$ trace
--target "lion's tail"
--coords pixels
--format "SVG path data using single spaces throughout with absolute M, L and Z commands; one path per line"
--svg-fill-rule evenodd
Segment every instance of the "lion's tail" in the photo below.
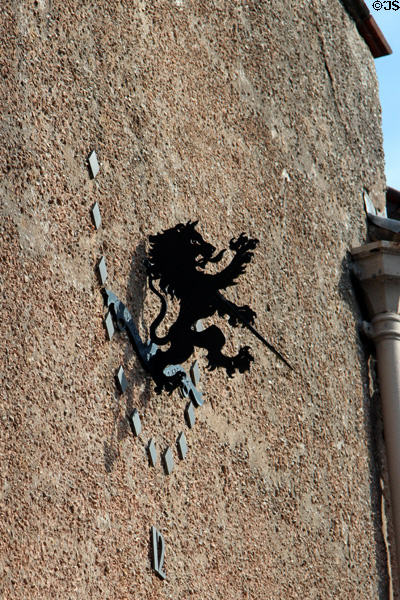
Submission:
M 150 337 L 151 341 L 159 345 L 163 345 L 169 343 L 169 333 L 162 337 L 157 337 L 156 330 L 166 316 L 167 308 L 167 302 L 164 296 L 154 287 L 153 283 L 153 279 L 149 276 L 149 288 L 160 298 L 161 302 L 161 308 L 159 313 L 150 326 Z

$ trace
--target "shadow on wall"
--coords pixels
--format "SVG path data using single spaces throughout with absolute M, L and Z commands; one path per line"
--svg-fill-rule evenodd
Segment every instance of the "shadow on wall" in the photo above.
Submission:
M 116 387 L 114 394 L 114 423 L 113 432 L 109 441 L 104 443 L 104 467 L 109 474 L 112 470 L 115 462 L 119 456 L 119 443 L 129 435 L 132 435 L 129 419 L 135 405 L 146 407 L 150 399 L 152 388 L 152 380 L 145 372 L 136 358 L 136 355 L 124 334 L 117 334 L 125 345 L 124 355 L 122 363 L 129 383 L 127 390 L 122 397 Z M 132 258 L 126 289 L 126 305 L 132 316 L 134 321 L 144 333 L 144 339 L 148 338 L 149 333 L 143 319 L 143 307 L 147 284 L 147 277 L 144 265 L 146 256 L 145 241 L 139 243 Z M 134 365 L 130 372 L 126 372 L 126 366 L 129 362 L 135 356 Z M 122 418 L 120 412 L 121 397 L 125 414 Z M 134 389 L 136 393 L 141 390 L 134 400 L 132 396 Z M 120 365 L 115 365 L 116 369 Z
M 377 381 L 375 356 L 373 343 L 362 334 L 361 322 L 369 319 L 361 287 L 357 279 L 352 272 L 352 260 L 349 252 L 341 263 L 341 275 L 338 286 L 339 294 L 349 307 L 353 315 L 355 324 L 354 334 L 360 366 L 360 373 L 363 385 L 363 423 L 368 445 L 368 458 L 371 504 L 375 546 L 375 554 L 378 578 L 379 600 L 386 600 L 389 596 L 389 589 L 390 579 L 388 571 L 388 559 L 386 543 L 383 532 L 384 528 L 382 517 L 382 491 L 384 451 L 383 446 L 383 427 L 380 400 Z

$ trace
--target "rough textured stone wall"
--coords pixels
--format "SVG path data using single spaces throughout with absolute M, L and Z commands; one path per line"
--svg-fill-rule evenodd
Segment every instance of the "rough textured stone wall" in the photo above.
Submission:
M 363 359 L 356 333 L 356 311 L 347 273 L 346 252 L 366 238 L 361 193 L 367 187 L 377 205 L 383 202 L 384 179 L 380 113 L 373 59 L 339 1 L 207 1 L 14 1 L 4 4 L 1 13 L 1 104 L 3 111 L 0 140 L 1 192 L 1 323 L 2 339 L 0 517 L 0 596 L 5 599 L 189 599 L 386 598 L 386 556 L 380 528 L 378 484 L 370 428 L 370 402 Z M 297 371 L 293 374 L 244 329 L 227 330 L 230 350 L 249 344 L 256 359 L 249 373 L 228 379 L 223 372 L 206 372 L 204 355 L 198 351 L 205 402 L 191 431 L 182 420 L 186 401 L 177 394 L 157 396 L 124 337 L 107 341 L 102 321 L 104 310 L 95 268 L 102 253 L 106 256 L 110 288 L 127 303 L 145 336 L 160 301 L 148 291 L 143 267 L 148 235 L 195 218 L 205 239 L 222 249 L 243 230 L 261 241 L 241 283 L 226 294 L 234 301 L 251 304 L 257 314 L 257 328 L 287 356 Z M 150 436 L 164 449 L 184 428 L 190 451 L 169 476 L 149 466 L 145 447 Z M 149 526 L 160 528 L 166 540 L 166 581 L 159 580 L 150 569 Z M 135 407 L 140 411 L 144 433 L 134 439 L 125 416 Z M 122 362 L 130 384 L 124 397 L 117 394 L 113 374 Z M 91 181 L 84 161 L 91 150 L 97 150 L 101 169 Z M 104 226 L 96 233 L 89 212 L 96 200 L 100 205 Z

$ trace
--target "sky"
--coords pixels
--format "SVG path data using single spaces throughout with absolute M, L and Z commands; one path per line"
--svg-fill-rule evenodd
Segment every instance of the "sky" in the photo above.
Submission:
M 400 191 L 400 2 L 375 2 L 376 6 L 383 5 L 380 10 L 373 9 L 374 0 L 365 0 L 371 13 L 392 49 L 393 53 L 388 56 L 375 59 L 375 65 L 378 76 L 382 113 L 387 185 Z M 397 5 L 399 9 L 395 10 Z

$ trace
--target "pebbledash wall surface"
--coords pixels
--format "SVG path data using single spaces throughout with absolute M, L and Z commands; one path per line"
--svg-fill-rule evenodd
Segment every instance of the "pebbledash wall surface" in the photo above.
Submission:
M 367 189 L 376 206 L 383 206 L 385 188 L 380 109 L 373 57 L 340 1 L 254 2 L 172 0 L 115 2 L 15 1 L 3 4 L 1 12 L 1 280 L 1 379 L 0 596 L 3 600 L 66 599 L 312 599 L 387 598 L 389 591 L 390 508 L 386 494 L 379 414 L 365 354 L 357 332 L 359 314 L 349 277 L 348 250 L 366 241 L 362 194 Z M 104 255 L 108 273 L 107 286 L 127 305 L 145 340 L 161 302 L 149 289 L 143 264 L 149 248 L 148 236 L 190 220 L 199 220 L 198 232 L 219 251 L 242 232 L 259 240 L 253 259 L 226 297 L 239 304 L 250 304 L 257 314 L 256 327 L 295 367 L 292 372 L 245 328 L 231 328 L 218 317 L 208 319 L 224 327 L 230 353 L 247 344 L 255 359 L 249 371 L 229 379 L 223 370 L 207 371 L 204 351 L 196 350 L 204 405 L 195 409 L 196 422 L 191 429 L 183 417 L 187 400 L 178 393 L 157 395 L 124 334 L 107 337 L 97 263 Z M 165 539 L 164 581 L 153 572 L 150 527 L 155 526 Z M 116 388 L 115 373 L 122 364 L 129 386 L 123 395 Z M 175 468 L 168 476 L 159 458 L 169 445 Z M 101 169 L 91 179 L 86 157 L 95 149 Z M 137 408 L 143 431 L 135 437 L 127 417 Z M 189 451 L 183 461 L 177 453 L 176 439 L 183 430 Z M 150 464 L 146 446 L 153 437 L 159 455 L 155 467 Z M 92 223 L 91 208 L 98 201 L 103 225 L 97 230 Z M 171 324 L 178 306 L 175 301 L 165 322 Z

